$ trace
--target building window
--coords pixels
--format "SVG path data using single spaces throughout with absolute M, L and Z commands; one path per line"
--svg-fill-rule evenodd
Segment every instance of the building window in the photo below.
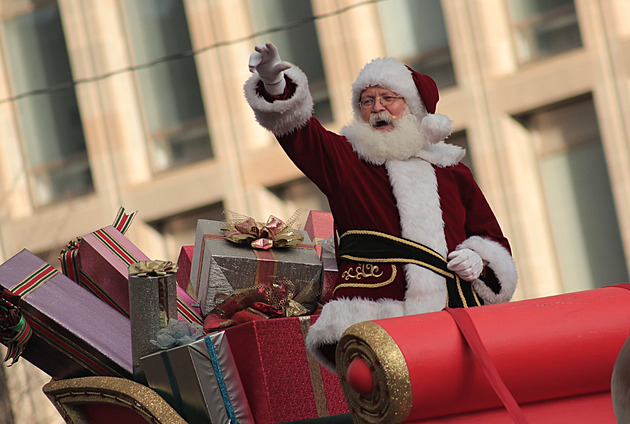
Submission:
M 18 117 L 21 127 L 26 157 L 26 165 L 35 205 L 44 205 L 93 192 L 94 188 L 85 142 L 83 128 L 74 88 L 72 75 L 58 5 L 54 3 L 32 10 L 28 13 L 5 20 L 3 26 L 9 67 L 14 90 L 17 95 L 37 90 L 42 92 L 27 94 L 16 101 Z M 64 84 L 64 88 L 45 91 L 49 88 Z
M 257 38 L 256 43 L 272 42 L 277 46 L 283 60 L 293 63 L 305 72 L 309 80 L 309 86 L 314 102 L 314 115 L 323 123 L 331 122 L 333 118 L 331 106 L 327 89 L 324 70 L 317 33 L 314 21 L 309 19 L 313 17 L 310 0 L 249 0 L 251 15 L 256 32 L 264 32 L 273 28 L 288 26 L 288 28 L 268 33 Z
M 194 246 L 195 242 L 197 223 L 199 219 L 204 219 L 218 221 L 224 221 L 223 208 L 223 203 L 216 203 L 201 208 L 180 213 L 176 215 L 147 223 L 163 236 L 168 259 L 176 263 L 182 247 L 185 246 Z
M 150 150 L 154 166 L 158 171 L 212 157 L 213 153 L 194 55 L 180 55 L 184 52 L 191 52 L 192 48 L 185 11 L 182 0 L 124 0 L 134 65 L 141 65 L 137 71 L 137 78 L 140 90 L 145 118 L 152 146 Z
M 520 62 L 522 63 L 543 58 L 582 46 L 581 38 L 578 21 L 575 9 L 574 0 L 508 0 L 509 9 L 512 21 L 516 51 Z
M 378 3 L 381 28 L 388 56 L 396 57 L 402 60 L 415 70 L 423 74 L 431 76 L 441 88 L 456 85 L 456 81 L 444 18 L 440 0 L 390 0 L 390 1 Z
M 531 134 L 539 165 L 552 237 L 565 291 L 583 290 L 628 281 L 628 273 L 607 167 L 601 142 L 592 98 L 588 96 L 521 117 L 521 121 Z

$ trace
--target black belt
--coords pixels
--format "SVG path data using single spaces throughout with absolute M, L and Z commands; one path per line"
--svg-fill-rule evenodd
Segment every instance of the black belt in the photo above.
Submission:
M 447 261 L 439 253 L 428 247 L 413 241 L 381 232 L 369 230 L 349 230 L 340 237 L 339 251 L 340 259 L 360 263 L 390 263 L 413 264 L 423 267 L 445 278 L 447 289 L 447 307 L 461 307 L 478 306 L 483 304 L 474 291 L 471 284 L 467 282 L 463 284 L 457 274 L 447 269 Z

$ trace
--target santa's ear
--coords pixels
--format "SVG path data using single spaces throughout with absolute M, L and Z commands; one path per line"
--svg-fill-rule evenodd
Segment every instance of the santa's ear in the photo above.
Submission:
M 451 134 L 452 130 L 452 121 L 447 116 L 440 114 L 429 114 L 424 116 L 421 122 L 421 130 L 423 135 L 426 140 L 434 144 L 443 140 Z

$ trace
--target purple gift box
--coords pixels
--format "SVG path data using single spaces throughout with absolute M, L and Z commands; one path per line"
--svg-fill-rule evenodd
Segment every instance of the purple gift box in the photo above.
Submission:
M 132 373 L 131 329 L 129 319 L 125 317 L 35 255 L 25 248 L 0 266 L 1 287 L 21 297 L 18 306 L 33 332 L 21 356 L 54 378 L 60 379 L 94 375 L 116 376 L 130 378 Z

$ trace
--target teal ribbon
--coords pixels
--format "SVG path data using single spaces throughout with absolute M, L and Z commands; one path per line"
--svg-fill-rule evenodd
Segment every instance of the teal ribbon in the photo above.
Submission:
M 238 424 L 238 421 L 235 412 L 228 395 L 227 389 L 222 372 L 218 362 L 218 357 L 211 339 L 208 335 L 204 339 L 210 356 L 211 362 L 215 375 L 227 413 L 230 419 L 230 424 Z

